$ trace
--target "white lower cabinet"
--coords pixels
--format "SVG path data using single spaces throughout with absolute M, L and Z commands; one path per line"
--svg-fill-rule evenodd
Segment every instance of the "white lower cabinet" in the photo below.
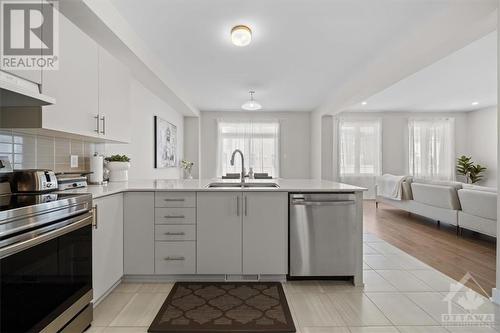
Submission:
M 287 206 L 287 192 L 199 192 L 197 201 L 197 274 L 287 274 Z
M 154 227 L 155 211 L 154 204 L 155 196 L 155 192 L 129 192 L 124 194 L 124 210 L 125 214 L 124 223 L 124 275 L 150 275 L 154 274 L 155 231 Z
M 242 192 L 198 192 L 197 197 L 197 274 L 240 274 L 242 269 L 241 262 L 241 257 L 242 241 L 241 237 L 242 229 L 241 217 L 242 209 Z
M 243 247 L 242 252 L 243 274 L 287 274 L 288 260 L 288 197 L 287 193 L 280 192 L 276 193 L 268 192 L 247 192 L 243 194 L 244 208 L 242 230 Z
M 155 274 L 162 274 L 173 275 L 180 274 L 194 274 L 196 270 L 196 242 L 192 241 L 157 241 L 155 244 Z
M 123 229 L 123 193 L 100 198 L 94 200 L 95 212 L 95 220 L 93 232 L 93 287 L 94 303 L 100 299 L 120 280 L 123 275 Z

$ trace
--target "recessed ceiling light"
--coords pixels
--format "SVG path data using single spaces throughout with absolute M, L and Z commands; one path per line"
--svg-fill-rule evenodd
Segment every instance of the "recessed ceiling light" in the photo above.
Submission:
M 470 104 L 474 106 L 479 105 L 479 103 L 480 102 L 475 101 Z
M 242 105 L 241 107 L 243 110 L 252 111 L 262 110 L 262 105 L 258 102 L 254 100 L 253 95 L 256 92 L 254 91 L 250 91 L 250 100 L 249 100 Z
M 252 32 L 250 28 L 244 25 L 240 25 L 233 27 L 231 31 L 231 40 L 233 44 L 237 46 L 242 47 L 249 45 L 252 39 Z
M 368 102 L 365 101 L 361 102 L 361 105 L 367 105 L 367 103 Z

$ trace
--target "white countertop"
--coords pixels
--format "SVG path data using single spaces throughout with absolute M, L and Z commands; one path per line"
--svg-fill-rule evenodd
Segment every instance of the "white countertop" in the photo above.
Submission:
M 255 180 L 247 180 L 247 182 L 253 183 L 260 182 L 267 183 L 271 182 L 279 184 L 279 188 L 265 188 L 261 187 L 255 188 L 242 188 L 238 187 L 234 188 L 207 188 L 208 184 L 213 183 L 239 183 L 239 180 L 203 179 L 186 180 L 182 179 L 174 180 L 159 179 L 155 180 L 133 180 L 126 182 L 110 182 L 106 185 L 90 185 L 84 188 L 65 190 L 64 193 L 90 193 L 96 198 L 128 191 L 255 191 L 260 192 L 264 191 L 285 192 L 355 192 L 366 191 L 366 189 L 359 187 L 341 183 L 323 180 L 303 179 L 277 179 Z

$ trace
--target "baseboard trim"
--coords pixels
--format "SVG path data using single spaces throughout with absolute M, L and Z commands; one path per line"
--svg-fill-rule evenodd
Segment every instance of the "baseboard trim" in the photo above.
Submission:
M 173 282 L 181 281 L 196 282 L 201 282 L 203 281 L 208 282 L 223 281 L 227 281 L 227 275 L 199 275 L 193 274 L 195 275 L 126 275 L 122 278 L 123 282 L 142 283 L 150 283 Z M 259 275 L 259 281 L 270 281 L 281 282 L 286 281 L 286 275 Z M 237 280 L 244 281 L 246 276 L 239 275 L 240 278 Z
M 500 305 L 500 290 L 496 288 L 493 288 L 492 291 L 492 297 L 490 299 L 492 302 L 498 305 Z

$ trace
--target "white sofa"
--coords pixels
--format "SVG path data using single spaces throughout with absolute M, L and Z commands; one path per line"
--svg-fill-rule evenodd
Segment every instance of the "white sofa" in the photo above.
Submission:
M 482 233 L 491 236 L 496 237 L 496 226 L 497 222 L 496 213 L 496 205 L 497 193 L 495 189 L 465 184 L 457 182 L 424 180 L 408 177 L 402 184 L 402 200 L 397 200 L 379 195 L 375 187 L 376 203 L 382 202 L 403 210 L 429 218 L 440 222 L 449 224 L 457 227 L 457 234 L 462 228 Z
M 497 194 L 496 189 L 487 188 L 479 186 L 466 186 L 465 184 L 463 189 L 458 190 L 458 195 L 461 205 L 461 209 L 458 213 L 458 225 L 462 228 L 474 231 L 494 237 L 496 237 L 497 231 Z

